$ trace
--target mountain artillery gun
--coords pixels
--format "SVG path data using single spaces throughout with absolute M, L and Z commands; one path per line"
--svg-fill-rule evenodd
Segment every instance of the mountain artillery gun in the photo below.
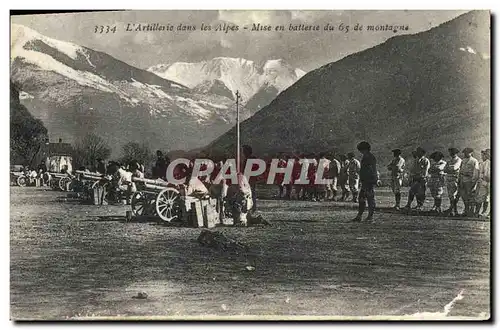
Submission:
M 91 172 L 79 170 L 75 171 L 76 176 L 73 178 L 72 185 L 72 191 L 76 193 L 76 195 L 84 201 L 89 202 L 95 205 L 107 205 L 108 199 L 108 187 L 111 181 L 111 178 L 102 174 L 95 172 Z
M 131 215 L 138 217 L 153 217 L 167 223 L 179 223 L 191 227 L 213 227 L 217 224 L 222 222 L 221 213 L 221 204 L 218 198 L 208 194 L 190 195 L 186 196 L 186 189 L 185 185 L 177 185 L 158 179 L 157 180 L 132 177 L 132 181 L 136 188 L 136 192 L 132 195 L 131 202 Z

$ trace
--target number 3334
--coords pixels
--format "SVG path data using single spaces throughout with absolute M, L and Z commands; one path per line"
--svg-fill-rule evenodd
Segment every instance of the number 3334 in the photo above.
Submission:
M 116 26 L 102 25 L 96 25 L 94 31 L 94 33 L 98 33 L 102 34 L 107 33 L 116 33 Z

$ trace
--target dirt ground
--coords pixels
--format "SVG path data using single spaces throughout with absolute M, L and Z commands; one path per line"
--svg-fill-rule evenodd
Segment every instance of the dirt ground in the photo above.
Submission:
M 124 222 L 127 206 L 90 206 L 65 198 L 66 194 L 33 187 L 11 187 L 11 267 L 11 317 L 16 320 L 118 317 L 205 318 L 224 317 L 243 318 L 296 316 L 325 318 L 378 316 L 426 317 L 470 317 L 488 319 L 490 311 L 490 223 L 485 221 L 404 215 L 390 211 L 391 195 L 387 189 L 377 190 L 378 211 L 376 224 L 357 224 L 347 222 L 356 215 L 355 205 L 350 203 L 268 200 L 258 200 L 259 211 L 274 227 L 233 228 L 221 227 L 215 229 L 249 246 L 249 252 L 226 252 L 201 246 L 195 241 L 202 229 L 178 228 L 151 222 Z M 141 290 L 149 294 L 147 299 L 132 299 Z M 269 195 L 269 191 L 263 191 L 261 196 Z

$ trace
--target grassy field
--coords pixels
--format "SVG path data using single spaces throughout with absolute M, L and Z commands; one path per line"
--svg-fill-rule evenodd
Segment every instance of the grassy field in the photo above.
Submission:
M 157 317 L 172 318 L 195 317 L 233 317 L 242 318 L 295 316 L 336 318 L 341 317 L 469 317 L 487 319 L 490 313 L 490 223 L 476 220 L 403 215 L 389 211 L 392 201 L 391 194 L 385 188 L 377 191 L 379 211 L 376 224 L 357 224 L 347 222 L 356 215 L 355 205 L 350 203 L 268 200 L 259 200 L 260 213 L 272 223 L 272 227 L 233 228 L 221 227 L 215 229 L 249 246 L 249 252 L 226 252 L 201 246 L 195 241 L 202 229 L 168 227 L 155 223 L 124 223 L 127 206 L 89 206 L 65 198 L 66 194 L 35 188 L 11 187 L 11 315 L 13 319 L 48 319 L 122 317 Z M 140 290 L 148 293 L 148 299 L 132 299 Z M 270 191 L 262 191 L 261 196 L 268 196 Z M 456 297 L 454 305 L 445 308 Z M 255 270 L 247 270 L 246 266 L 254 266 Z

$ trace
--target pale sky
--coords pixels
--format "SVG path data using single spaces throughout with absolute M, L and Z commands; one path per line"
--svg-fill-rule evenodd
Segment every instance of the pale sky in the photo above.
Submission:
M 328 63 L 338 60 L 347 55 L 376 45 L 402 32 L 353 32 L 352 27 L 357 23 L 368 25 L 388 24 L 393 25 L 409 25 L 409 30 L 405 33 L 415 33 L 426 30 L 452 19 L 467 11 L 282 11 L 254 10 L 252 11 L 142 11 L 100 12 L 41 15 L 12 16 L 12 23 L 25 25 L 49 37 L 78 44 L 90 48 L 107 53 L 125 62 L 140 68 L 147 68 L 153 65 L 177 62 L 195 62 L 221 56 L 246 58 L 260 64 L 269 59 L 284 59 L 293 66 L 308 71 Z M 177 28 L 178 24 L 196 25 L 198 30 L 190 32 L 125 32 L 128 23 L 159 23 L 165 25 L 170 24 Z M 222 32 L 202 32 L 199 28 L 202 23 L 213 26 L 221 21 L 239 25 L 239 31 L 226 33 Z M 276 25 L 283 24 L 286 30 L 282 32 L 262 32 L 250 31 L 252 23 Z M 320 25 L 320 31 L 295 32 L 287 31 L 290 24 Z M 328 23 L 337 27 L 341 23 L 350 25 L 352 30 L 348 33 L 337 31 L 329 32 L 322 29 Z M 94 32 L 96 25 L 117 25 L 116 33 L 100 34 Z M 248 26 L 248 31 L 242 28 Z

